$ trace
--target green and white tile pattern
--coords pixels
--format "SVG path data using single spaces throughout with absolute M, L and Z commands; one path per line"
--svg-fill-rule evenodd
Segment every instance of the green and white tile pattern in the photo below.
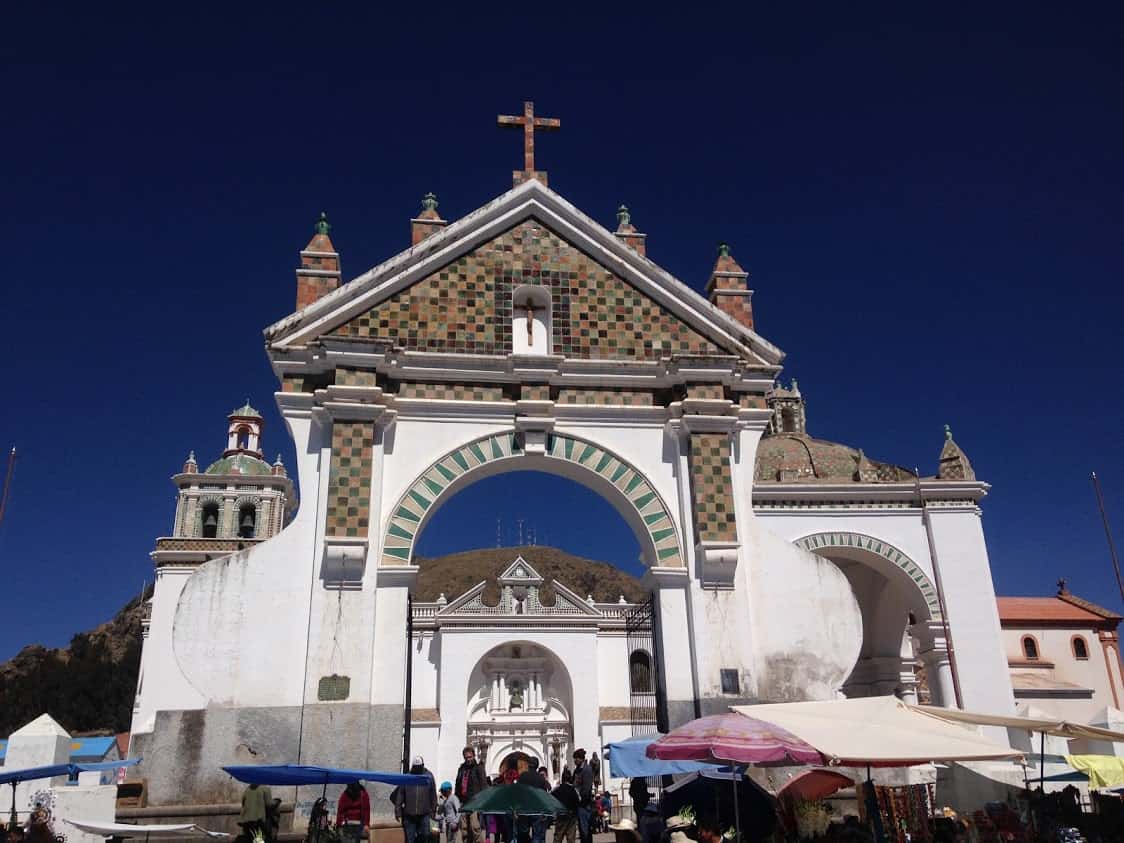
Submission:
M 415 539 L 429 511 L 451 483 L 463 475 L 491 462 L 517 458 L 523 455 L 513 433 L 507 432 L 476 440 L 441 458 L 424 472 L 395 506 L 384 539 L 381 564 L 390 566 L 410 564 Z M 654 547 L 658 566 L 663 567 L 683 567 L 683 561 L 677 529 L 660 497 L 641 474 L 626 462 L 593 444 L 562 434 L 552 434 L 548 439 L 547 456 L 581 466 L 608 481 L 625 495 L 645 524 Z
M 833 547 L 853 547 L 867 550 L 885 558 L 903 570 L 914 582 L 921 593 L 929 609 L 931 618 L 935 620 L 942 618 L 939 601 L 935 587 L 925 572 L 909 557 L 897 548 L 887 543 L 867 535 L 849 532 L 824 532 L 805 537 L 794 542 L 797 546 L 814 553 Z

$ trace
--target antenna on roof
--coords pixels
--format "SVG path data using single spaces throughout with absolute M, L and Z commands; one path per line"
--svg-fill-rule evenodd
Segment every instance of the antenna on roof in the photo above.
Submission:
M 501 517 L 497 516 L 496 521 L 496 548 L 500 548 L 502 545 Z
M 523 545 L 523 518 L 517 519 L 518 531 L 518 545 L 521 546 Z
M 2 523 L 4 514 L 9 497 L 10 489 L 14 471 L 14 466 L 16 458 L 16 447 L 11 447 L 2 494 L 0 494 L 0 523 Z
M 1122 579 L 1120 566 L 1105 508 L 1099 481 L 1094 470 L 1091 474 L 1091 479 L 1094 487 L 1112 561 L 1122 601 L 1124 601 L 1124 583 Z

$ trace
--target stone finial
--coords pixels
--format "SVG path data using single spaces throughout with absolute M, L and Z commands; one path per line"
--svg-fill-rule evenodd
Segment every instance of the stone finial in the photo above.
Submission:
M 619 597 L 618 601 L 617 601 L 619 605 L 627 605 L 627 601 L 622 593 Z
M 314 235 L 300 255 L 300 266 L 297 270 L 297 285 L 296 308 L 300 310 L 338 288 L 341 280 L 339 256 L 329 236 L 332 226 L 328 221 L 326 212 L 322 211 L 314 227 Z
M 937 479 L 944 480 L 967 480 L 972 481 L 977 478 L 967 457 L 953 439 L 950 426 L 945 424 L 945 441 L 940 454 Z
M 436 194 L 431 191 L 426 193 L 422 200 L 422 209 L 418 216 L 411 220 L 411 245 L 416 245 L 446 226 L 448 222 L 441 218 L 437 210 L 439 204 Z
M 639 232 L 631 222 L 631 213 L 626 205 L 620 204 L 617 213 L 618 226 L 615 235 L 623 242 L 641 255 L 646 255 L 646 235 Z
M 435 603 L 440 606 L 444 606 L 447 605 L 448 601 L 445 594 L 442 591 L 439 595 Z
M 1063 577 L 1057 580 L 1057 595 L 1063 595 L 1068 594 L 1067 579 Z
M 587 595 L 586 601 L 588 605 L 593 606 L 595 602 L 593 597 L 591 596 L 593 595 Z
M 797 379 L 793 378 L 791 382 L 791 390 L 793 394 L 798 396 L 801 394 L 799 388 Z
M 272 466 L 272 474 L 275 476 L 288 476 L 282 460 L 281 454 L 279 453 Z
M 748 288 L 748 275 L 731 255 L 730 245 L 724 241 L 718 244 L 718 255 L 706 288 L 707 297 L 714 306 L 738 322 L 752 330 L 754 326 L 752 306 L 752 297 L 753 291 Z
M 188 474 L 198 472 L 198 467 L 193 449 L 191 450 L 183 465 L 182 473 Z

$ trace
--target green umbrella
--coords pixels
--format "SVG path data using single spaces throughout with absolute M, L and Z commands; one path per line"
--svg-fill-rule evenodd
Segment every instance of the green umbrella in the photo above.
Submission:
M 494 786 L 484 790 L 462 807 L 462 812 L 471 813 L 530 815 L 555 815 L 566 810 L 559 801 L 546 791 L 530 786 L 515 783 L 507 785 Z

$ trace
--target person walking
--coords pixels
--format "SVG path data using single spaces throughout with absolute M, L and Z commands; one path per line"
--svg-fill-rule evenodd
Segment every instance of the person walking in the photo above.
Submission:
M 441 785 L 439 791 L 441 799 L 439 809 L 442 827 L 446 838 L 445 843 L 456 843 L 461 821 L 461 805 L 453 790 L 452 782 L 445 781 Z
M 422 756 L 416 756 L 413 760 L 409 772 L 413 775 L 424 775 L 428 779 L 425 784 L 399 786 L 391 793 L 391 799 L 395 807 L 395 818 L 402 823 L 405 836 L 405 843 L 428 843 L 430 834 L 430 822 L 437 809 L 437 796 L 433 774 L 425 768 Z
M 629 794 L 632 802 L 637 824 L 639 825 L 644 810 L 651 800 L 651 794 L 648 788 L 648 783 L 646 778 L 642 777 L 635 777 L 630 781 Z
M 462 752 L 463 763 L 459 766 L 455 779 L 454 793 L 463 809 L 474 797 L 489 786 L 482 766 L 476 762 L 475 748 L 466 745 Z M 481 826 L 478 813 L 465 816 L 461 826 L 463 843 L 477 843 L 481 837 Z
M 359 781 L 352 781 L 345 788 L 339 798 L 337 806 L 336 825 L 340 832 L 341 840 L 345 843 L 359 843 L 364 830 L 370 826 L 370 802 L 368 793 Z
M 582 843 L 592 843 L 592 816 L 594 808 L 593 799 L 594 778 L 592 770 L 586 761 L 586 751 L 582 748 L 578 748 L 573 754 L 574 766 L 574 785 L 577 791 L 579 802 L 577 813 L 579 835 Z
M 556 815 L 553 843 L 575 843 L 577 828 L 577 816 L 579 808 L 579 797 L 573 783 L 573 772 L 567 767 L 562 774 L 561 781 L 551 794 L 564 806 L 564 811 Z
M 261 831 L 263 837 L 268 837 L 268 814 L 272 801 L 272 795 L 269 787 L 264 785 L 250 784 L 243 792 L 241 799 L 241 809 L 237 824 L 241 827 L 245 840 L 252 840 L 256 831 Z

